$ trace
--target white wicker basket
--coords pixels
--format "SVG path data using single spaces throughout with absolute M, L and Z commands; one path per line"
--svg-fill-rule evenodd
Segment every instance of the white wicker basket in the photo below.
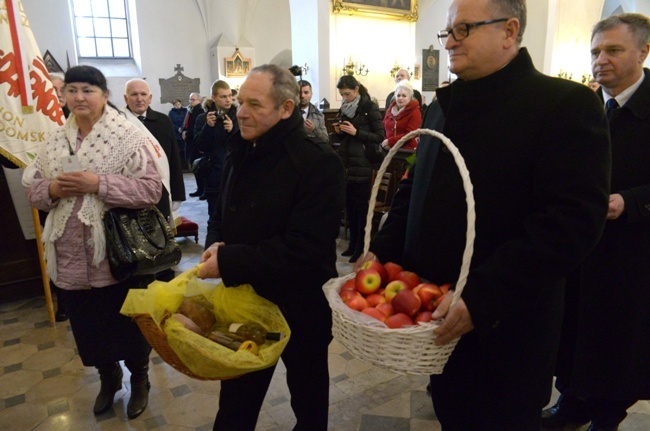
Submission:
M 344 304 L 339 295 L 341 287 L 346 281 L 354 278 L 357 274 L 353 273 L 346 276 L 329 280 L 323 287 L 333 315 L 333 335 L 352 355 L 359 359 L 398 373 L 419 375 L 440 374 L 459 339 L 443 346 L 435 346 L 433 331 L 439 323 L 421 323 L 417 326 L 399 329 L 390 329 L 376 319 L 351 309 Z M 364 255 L 368 252 L 370 240 L 373 211 L 381 179 L 390 161 L 399 148 L 410 139 L 418 135 L 426 134 L 439 138 L 453 156 L 462 178 L 467 204 L 467 218 L 466 243 L 459 275 L 456 285 L 452 304 L 458 300 L 466 283 L 473 250 L 475 234 L 475 206 L 472 186 L 464 160 L 453 143 L 441 133 L 427 129 L 419 129 L 409 133 L 399 140 L 389 152 L 378 170 L 371 192 L 364 242 Z

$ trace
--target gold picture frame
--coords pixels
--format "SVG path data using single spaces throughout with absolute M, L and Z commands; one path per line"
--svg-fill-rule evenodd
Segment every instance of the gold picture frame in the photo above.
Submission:
M 243 57 L 238 47 L 232 57 L 225 57 L 225 72 L 226 77 L 244 77 L 250 72 L 251 68 L 251 59 Z
M 381 18 L 385 18 L 409 21 L 414 22 L 418 20 L 418 0 L 333 0 L 333 13 L 338 14 L 360 15 Z

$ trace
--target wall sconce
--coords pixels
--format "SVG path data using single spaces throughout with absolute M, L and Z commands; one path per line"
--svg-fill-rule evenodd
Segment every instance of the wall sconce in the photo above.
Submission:
M 344 59 L 344 65 L 342 69 L 343 74 L 351 75 L 355 75 L 366 76 L 369 72 L 368 68 L 365 65 L 358 62 L 354 62 L 350 56 L 346 64 Z
M 404 67 L 400 66 L 396 60 L 393 66 L 390 71 L 390 75 L 393 79 L 395 76 L 400 69 L 402 69 L 406 70 L 411 78 L 413 77 L 413 73 L 410 68 L 410 66 Z
M 302 76 L 306 74 L 308 72 L 309 68 L 305 62 L 304 66 L 300 66 L 296 65 L 290 67 L 289 70 L 294 76 L 299 77 L 301 81 L 302 80 Z

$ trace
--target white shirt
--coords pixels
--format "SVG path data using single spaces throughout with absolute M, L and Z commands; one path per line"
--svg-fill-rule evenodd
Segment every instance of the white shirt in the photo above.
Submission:
M 640 86 L 643 81 L 645 74 L 642 72 L 639 80 L 635 83 L 623 91 L 617 96 L 615 98 L 617 102 L 620 107 L 624 106 L 627 102 Z M 607 93 L 603 86 L 603 99 L 606 106 L 607 101 L 613 97 Z

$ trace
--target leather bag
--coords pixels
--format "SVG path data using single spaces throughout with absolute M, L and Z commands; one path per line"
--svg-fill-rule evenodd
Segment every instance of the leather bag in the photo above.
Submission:
M 364 155 L 372 165 L 381 163 L 384 159 L 387 153 L 380 144 L 364 144 Z
M 174 239 L 172 231 L 161 212 L 155 207 L 141 209 L 114 208 L 105 212 L 103 216 L 106 237 L 107 255 L 113 277 L 122 282 L 131 276 L 153 274 L 169 268 L 179 263 L 182 255 L 181 249 Z

